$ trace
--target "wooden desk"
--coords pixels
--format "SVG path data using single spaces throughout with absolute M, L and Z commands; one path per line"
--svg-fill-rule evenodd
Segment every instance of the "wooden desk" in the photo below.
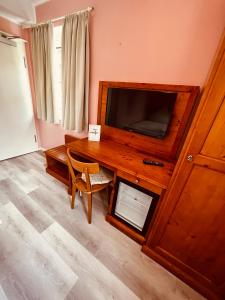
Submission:
M 76 154 L 91 161 L 96 161 L 101 165 L 112 170 L 115 174 L 114 181 L 115 182 L 117 176 L 127 180 L 128 181 L 160 195 L 167 189 L 172 173 L 175 164 L 159 159 L 164 163 L 164 167 L 158 167 L 143 164 L 143 159 L 148 158 L 154 160 L 159 160 L 154 157 L 137 150 L 128 146 L 120 144 L 108 139 L 103 139 L 99 142 L 93 142 L 86 139 L 77 140 L 71 143 L 67 144 L 71 151 Z M 131 229 L 123 224 L 119 224 L 117 220 L 111 216 L 114 191 L 113 192 L 110 200 L 109 213 L 106 219 L 121 230 L 125 232 L 140 243 L 144 243 L 144 237 L 137 234 L 134 235 Z

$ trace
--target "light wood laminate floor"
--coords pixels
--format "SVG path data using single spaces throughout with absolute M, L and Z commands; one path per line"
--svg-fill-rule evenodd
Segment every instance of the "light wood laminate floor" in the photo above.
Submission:
M 45 161 L 41 152 L 37 152 L 0 162 L 0 300 L 18 300 L 22 299 L 61 300 L 65 299 L 88 300 L 128 299 L 165 300 L 200 300 L 204 298 L 141 252 L 139 245 L 106 222 L 104 218 L 106 211 L 106 196 L 104 192 L 96 195 L 93 202 L 93 220 L 91 225 L 88 224 L 86 216 L 86 201 L 77 195 L 75 210 L 70 210 L 70 200 L 64 185 L 45 173 Z

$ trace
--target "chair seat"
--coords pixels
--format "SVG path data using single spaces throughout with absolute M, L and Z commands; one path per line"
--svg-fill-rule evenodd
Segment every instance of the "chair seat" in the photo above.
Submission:
M 106 184 L 112 181 L 113 180 L 113 176 L 111 172 L 110 171 L 106 169 L 101 167 L 99 173 L 93 174 L 89 174 L 90 177 L 90 181 L 91 185 Z M 84 182 L 86 182 L 86 178 L 84 173 L 83 172 L 81 177 Z
M 87 193 L 88 193 L 87 187 L 85 182 L 80 178 L 79 177 L 76 181 L 76 188 L 82 192 Z M 106 183 L 104 184 L 95 184 L 91 186 L 91 192 L 93 193 L 98 192 L 106 188 L 109 184 L 110 183 Z

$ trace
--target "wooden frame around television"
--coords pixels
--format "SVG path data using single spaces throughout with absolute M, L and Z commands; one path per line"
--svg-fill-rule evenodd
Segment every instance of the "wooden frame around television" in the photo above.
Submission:
M 107 81 L 99 81 L 99 95 L 98 118 L 98 122 L 101 126 L 102 138 L 108 138 L 122 144 L 124 144 L 137 149 L 143 152 L 151 154 L 157 157 L 160 157 L 166 159 L 173 160 L 177 158 L 178 151 L 184 138 L 184 136 L 187 131 L 187 127 L 190 126 L 191 120 L 193 116 L 193 112 L 196 108 L 197 101 L 197 97 L 199 93 L 199 86 L 174 85 L 143 83 L 117 82 Z M 158 91 L 173 92 L 177 92 L 177 97 L 173 111 L 171 120 L 166 137 L 162 139 L 158 139 L 153 137 L 142 135 L 138 133 L 128 131 L 112 127 L 105 124 L 107 97 L 108 88 L 121 88 L 134 89 Z

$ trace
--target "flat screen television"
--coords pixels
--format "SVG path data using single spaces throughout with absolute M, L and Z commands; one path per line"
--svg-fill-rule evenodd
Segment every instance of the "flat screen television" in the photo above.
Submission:
M 176 92 L 159 91 L 124 88 L 108 88 L 106 111 L 105 124 L 117 128 L 161 139 L 165 137 L 168 129 L 177 96 Z

